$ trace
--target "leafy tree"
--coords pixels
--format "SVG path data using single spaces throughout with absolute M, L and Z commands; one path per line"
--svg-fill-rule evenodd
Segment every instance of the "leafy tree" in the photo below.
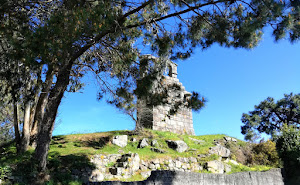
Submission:
M 285 94 L 283 98 L 275 102 L 273 98 L 270 97 L 260 103 L 259 105 L 255 106 L 255 110 L 251 111 L 247 114 L 243 114 L 241 119 L 244 125 L 241 128 L 242 132 L 245 136 L 245 140 L 254 140 L 259 134 L 264 133 L 273 136 L 277 134 L 282 129 L 284 124 L 288 125 L 292 125 L 299 129 L 300 125 L 300 94 L 296 94 L 290 93 L 292 94 Z
M 1 86 L 0 95 L 3 99 L 1 100 L 1 104 L 4 109 L 11 108 L 11 111 L 7 112 L 6 116 L 14 119 L 6 119 L 2 122 L 13 123 L 14 127 L 15 135 L 15 140 L 18 153 L 26 151 L 28 147 L 30 138 L 30 131 L 31 123 L 33 119 L 33 115 L 37 97 L 40 92 L 40 77 L 36 76 L 41 69 L 37 66 L 33 66 L 29 70 L 29 66 L 19 60 L 15 60 L 9 55 L 14 49 L 5 37 L 0 37 L 0 55 L 1 53 L 0 62 L 0 71 L 1 73 L 0 78 L 0 82 Z
M 20 61 L 31 70 L 33 66 L 38 66 L 41 72 L 31 71 L 37 79 L 41 75 L 41 90 L 38 96 L 36 111 L 40 110 L 37 121 L 38 130 L 37 143 L 35 157 L 39 164 L 40 170 L 45 170 L 49 146 L 57 111 L 65 91 L 74 91 L 81 86 L 80 80 L 88 70 L 93 71 L 102 83 L 101 88 L 110 91 L 106 83 L 114 81 L 114 93 L 118 96 L 126 95 L 126 101 L 131 99 L 128 93 L 143 96 L 142 91 L 134 91 L 131 85 L 142 64 L 138 58 L 147 51 L 160 58 L 183 59 L 189 57 L 192 53 L 194 48 L 199 47 L 204 49 L 216 43 L 226 47 L 234 47 L 251 48 L 257 45 L 262 34 L 262 29 L 268 25 L 273 26 L 275 39 L 280 39 L 288 35 L 291 41 L 295 43 L 299 38 L 299 5 L 298 1 L 253 0 L 249 1 L 227 0 L 212 1 L 208 0 L 164 0 L 126 1 L 114 0 L 110 1 L 100 0 L 89 1 L 83 0 L 63 1 L 59 0 L 47 1 L 5 1 L 0 6 L 0 20 L 7 20 L 1 22 L 0 35 L 7 39 L 13 49 L 6 54 L 16 61 Z M 145 80 L 145 89 L 149 89 L 146 84 L 152 85 Z
M 299 176 L 300 172 L 299 168 L 300 162 L 300 132 L 299 127 L 297 128 L 293 125 L 289 125 L 289 127 L 286 123 L 281 130 L 280 134 L 276 139 L 276 146 L 280 157 L 284 163 L 284 166 L 287 171 L 286 175 L 287 174 L 290 177 L 298 177 L 298 181 L 296 182 L 299 182 Z

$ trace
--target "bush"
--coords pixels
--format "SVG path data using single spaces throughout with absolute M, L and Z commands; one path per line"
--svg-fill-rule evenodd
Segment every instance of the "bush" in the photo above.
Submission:
M 9 176 L 11 173 L 11 168 L 8 166 L 0 166 L 0 180 L 5 180 L 5 178 Z
M 285 125 L 282 129 L 280 134 L 276 139 L 276 146 L 280 157 L 284 163 L 285 168 L 288 173 L 287 174 L 292 176 L 298 174 L 299 176 L 300 172 L 300 168 L 299 170 L 300 162 L 300 131 L 299 129 L 292 126 L 289 126 Z
M 279 165 L 279 157 L 276 148 L 276 144 L 269 140 L 268 141 L 257 144 L 252 143 L 252 144 L 243 145 L 241 146 L 235 143 L 227 143 L 226 146 L 231 152 L 231 158 L 235 159 L 236 161 L 245 165 L 266 165 L 276 167 L 280 166 Z
M 253 163 L 257 164 L 258 165 L 268 165 L 276 167 L 280 166 L 279 165 L 279 158 L 278 153 L 276 149 L 276 143 L 270 140 L 265 141 L 267 142 L 262 142 L 253 146 Z

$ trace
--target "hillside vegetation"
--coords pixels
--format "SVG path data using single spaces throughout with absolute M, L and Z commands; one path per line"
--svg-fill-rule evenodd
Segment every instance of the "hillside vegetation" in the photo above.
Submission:
M 211 147 L 216 146 L 217 143 L 226 147 L 231 150 L 230 158 L 239 162 L 239 166 L 228 163 L 232 166 L 231 173 L 242 171 L 258 171 L 267 170 L 273 167 L 278 167 L 279 163 L 275 148 L 275 144 L 270 141 L 260 144 L 251 144 L 237 139 L 237 142 L 224 143 L 224 139 L 225 135 L 220 134 L 216 135 L 205 135 L 201 136 L 179 135 L 168 132 L 155 131 L 149 130 L 144 130 L 143 132 L 137 133 L 133 131 L 115 131 L 98 133 L 84 134 L 74 134 L 70 135 L 54 136 L 51 143 L 49 155 L 49 161 L 48 170 L 50 175 L 48 184 L 81 184 L 80 180 L 73 179 L 72 174 L 72 169 L 90 168 L 94 167 L 90 160 L 94 155 L 99 154 L 105 155 L 114 154 L 118 154 L 137 153 L 142 161 L 149 161 L 155 159 L 165 159 L 182 157 L 185 158 L 201 156 L 200 163 L 204 163 L 208 161 L 220 160 L 218 155 L 207 155 Z M 16 149 L 12 144 L 1 149 L 0 164 L 0 179 L 8 181 L 8 177 L 21 178 L 24 184 L 30 183 L 30 179 L 37 177 L 37 170 L 32 160 L 33 149 L 29 150 L 25 155 L 21 156 L 16 155 Z M 180 153 L 170 148 L 165 140 L 182 140 L 190 147 L 187 151 Z M 160 149 L 165 151 L 165 153 L 159 153 L 152 151 L 150 146 L 143 148 L 138 148 L 139 142 L 146 137 L 149 141 L 156 140 Z M 117 135 L 128 135 L 128 145 L 122 148 L 116 145 L 112 144 L 112 138 Z M 145 179 L 137 172 L 134 176 L 128 179 L 114 179 L 128 181 L 141 180 Z M 206 170 L 202 170 L 198 172 L 211 173 Z M 195 141 L 194 139 L 201 141 L 201 143 Z

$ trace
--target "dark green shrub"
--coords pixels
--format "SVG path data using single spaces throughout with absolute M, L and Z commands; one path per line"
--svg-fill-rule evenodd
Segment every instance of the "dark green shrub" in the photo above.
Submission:
M 292 126 L 286 126 L 286 125 L 282 128 L 280 136 L 279 135 L 276 139 L 276 146 L 280 157 L 284 163 L 285 170 L 288 172 L 287 174 L 292 176 L 298 174 L 299 176 L 300 172 L 300 168 L 299 170 L 300 162 L 300 131 L 299 129 Z

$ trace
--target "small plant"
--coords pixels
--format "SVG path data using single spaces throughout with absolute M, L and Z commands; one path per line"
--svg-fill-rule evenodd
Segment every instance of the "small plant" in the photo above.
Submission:
M 8 166 L 0 166 L 0 180 L 5 180 L 3 179 L 11 174 L 11 168 Z
M 109 168 L 109 167 L 113 167 L 115 163 L 111 162 L 110 162 L 105 165 L 105 166 Z

